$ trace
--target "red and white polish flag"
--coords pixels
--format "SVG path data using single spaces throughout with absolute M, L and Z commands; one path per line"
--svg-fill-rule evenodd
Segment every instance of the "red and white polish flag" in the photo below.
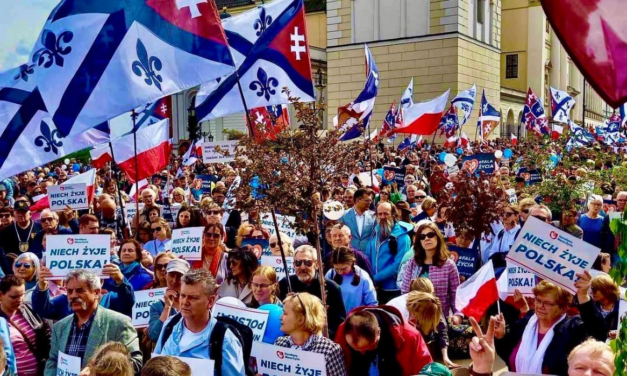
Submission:
M 444 112 L 445 112 L 450 90 L 447 90 L 444 94 L 428 102 L 424 102 L 416 103 L 409 107 L 402 109 L 404 121 L 404 126 L 395 128 L 393 133 L 399 133 L 423 135 L 431 135 L 437 130 Z
M 484 266 L 465 282 L 458 286 L 455 305 L 458 310 L 468 317 L 473 317 L 478 321 L 481 319 L 489 307 L 499 300 L 498 290 L 492 261 L 490 260 Z

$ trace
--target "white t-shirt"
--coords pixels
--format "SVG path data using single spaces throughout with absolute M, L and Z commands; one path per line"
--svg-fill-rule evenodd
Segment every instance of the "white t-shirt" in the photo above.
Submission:
M 190 348 L 193 343 L 203 338 L 208 338 L 209 334 L 209 325 L 202 331 L 198 333 L 194 333 L 189 330 L 183 324 L 183 333 L 179 345 L 179 347 L 181 350 Z
M 409 320 L 409 312 L 407 308 L 407 300 L 408 294 L 403 294 L 403 295 L 396 297 L 389 301 L 386 305 L 394 307 L 398 309 L 403 316 L 406 322 L 407 321 Z

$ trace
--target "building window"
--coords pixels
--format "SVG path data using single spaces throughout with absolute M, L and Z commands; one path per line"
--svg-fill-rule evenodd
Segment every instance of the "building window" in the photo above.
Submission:
M 518 78 L 518 54 L 513 54 L 515 55 L 506 55 L 506 79 L 513 79 Z
M 477 22 L 481 24 L 484 24 L 485 18 L 485 6 L 486 0 L 477 0 Z

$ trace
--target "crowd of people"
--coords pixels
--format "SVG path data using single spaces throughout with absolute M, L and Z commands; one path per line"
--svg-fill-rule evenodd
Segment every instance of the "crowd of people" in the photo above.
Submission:
M 265 228 L 259 211 L 241 211 L 234 197 L 241 181 L 236 163 L 183 166 L 178 158 L 136 196 L 144 207 L 129 219 L 121 208 L 135 206 L 130 185 L 113 165 L 96 172 L 96 192 L 88 210 L 30 212 L 38 197 L 54 186 L 91 167 L 74 160 L 70 166 L 44 166 L 0 182 L 0 339 L 0 373 L 19 376 L 56 375 L 60 352 L 80 358 L 83 376 L 128 375 L 191 375 L 191 367 L 176 357 L 214 360 L 217 375 L 255 375 L 244 329 L 211 314 L 216 301 L 224 299 L 269 312 L 269 323 L 278 329 L 263 337 L 265 343 L 324 355 L 327 376 L 358 375 L 449 375 L 464 370 L 474 375 L 491 375 L 497 354 L 513 373 L 563 375 L 614 375 L 614 355 L 606 341 L 614 336 L 619 325 L 620 286 L 608 274 L 622 240 L 612 234 L 608 213 L 603 208 L 605 197 L 593 194 L 578 198 L 555 213 L 540 197 L 529 194 L 529 182 L 517 172 L 519 168 L 535 169 L 547 180 L 562 179 L 566 182 L 584 178 L 597 170 L 612 170 L 611 152 L 590 147 L 566 153 L 560 146 L 529 139 L 516 147 L 504 139 L 482 144 L 476 143 L 461 153 L 467 155 L 510 149 L 514 153 L 508 158 L 496 158 L 497 167 L 489 180 L 505 190 L 515 189 L 515 199 L 507 199 L 499 210 L 502 218 L 490 224 L 493 230 L 478 239 L 452 225 L 451 211 L 439 189 L 454 190 L 452 183 L 468 174 L 460 159 L 457 170 L 447 168 L 439 158 L 440 152 L 459 154 L 457 150 L 439 145 L 404 151 L 381 145 L 319 192 L 323 202 L 337 200 L 345 212 L 339 220 L 329 220 L 322 211 L 311 221 L 319 230 L 293 236 Z M 461 275 L 448 247 L 466 248 L 476 254 L 476 269 L 491 260 L 497 273 L 507 267 L 506 256 L 529 216 L 556 227 L 602 249 L 591 270 L 578 275 L 574 295 L 553 281 L 539 280 L 530 298 L 517 292 L 491 307 L 479 323 L 456 308 L 458 287 L 467 277 Z M 88 270 L 74 269 L 63 279 L 55 278 L 45 260 L 46 238 L 64 234 L 105 234 L 110 236 L 110 262 L 103 267 L 104 280 Z M 172 229 L 203 227 L 201 260 L 190 261 L 172 254 Z M 151 305 L 148 328 L 134 329 L 130 319 L 137 291 L 165 287 L 163 299 Z M 294 273 L 279 275 L 273 267 L 260 265 L 260 255 L 253 244 L 267 244 L 264 253 L 292 258 Z M 627 189 L 610 180 L 595 182 L 616 205 L 616 211 L 625 211 Z M 560 161 L 550 169 L 534 166 L 524 157 L 531 151 L 557 155 Z M 386 167 L 405 168 L 403 183 L 388 183 L 380 171 Z M 359 180 L 359 173 L 372 171 L 379 184 L 368 186 Z M 470 357 L 473 363 L 466 369 L 453 360 Z M 197 176 L 209 177 L 211 189 L 203 189 Z M 434 177 L 445 177 L 444 185 Z

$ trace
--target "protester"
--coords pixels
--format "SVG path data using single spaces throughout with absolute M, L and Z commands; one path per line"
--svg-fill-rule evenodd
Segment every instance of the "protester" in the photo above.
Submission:
M 30 306 L 32 303 L 32 293 L 37 286 L 40 269 L 40 261 L 34 253 L 27 252 L 18 256 L 13 264 L 13 270 L 14 274 L 22 279 L 25 285 L 25 291 L 24 302 Z
M 146 363 L 142 369 L 141 376 L 192 376 L 191 368 L 188 364 L 179 359 L 172 356 L 160 356 L 151 359 Z
M 0 279 L 0 316 L 8 322 L 10 342 L 6 344 L 12 347 L 11 353 L 15 356 L 17 371 L 17 375 L 37 375 L 42 374 L 50 351 L 51 329 L 47 322 L 39 317 L 25 301 L 25 282 L 20 276 L 8 276 Z
M 45 209 L 41 211 L 40 219 L 42 230 L 37 233 L 28 251 L 34 253 L 40 260 L 43 256 L 44 249 L 42 243 L 44 235 L 72 234 L 72 230 L 59 226 L 59 218 L 57 214 L 49 209 Z
M 107 341 L 118 341 L 124 344 L 129 350 L 135 373 L 139 373 L 142 365 L 142 355 L 139 349 L 139 342 L 136 331 L 131 324 L 130 318 L 99 305 L 99 296 L 101 292 L 100 279 L 94 274 L 81 269 L 71 271 L 65 278 L 67 289 L 67 299 L 73 314 L 62 319 L 53 326 L 50 356 L 46 364 L 45 376 L 56 376 L 59 352 L 62 351 L 67 354 L 81 358 L 81 366 L 85 367 L 89 362 L 96 348 Z
M 295 250 L 293 262 L 296 274 L 289 276 L 289 286 L 291 286 L 291 292 L 298 293 L 302 293 L 306 292 L 315 296 L 321 299 L 322 293 L 322 288 L 325 288 L 327 311 L 327 318 L 330 338 L 333 338 L 336 331 L 339 326 L 344 320 L 346 316 L 346 311 L 344 305 L 340 288 L 335 282 L 329 279 L 324 279 L 324 286 L 322 286 L 319 277 L 317 253 L 316 249 L 309 245 L 302 245 Z M 278 296 L 282 302 L 284 301 L 289 290 L 287 277 L 280 279 Z
M 180 229 L 178 228 L 196 227 L 200 227 L 200 222 L 198 218 L 197 214 L 195 210 L 188 206 L 181 207 L 176 216 L 176 221 L 175 228 Z
M 278 287 L 278 279 L 277 274 L 274 268 L 269 266 L 261 266 L 256 269 L 252 276 L 251 286 L 253 293 L 253 298 L 251 302 L 248 306 L 251 308 L 258 308 L 261 306 L 268 304 L 275 304 L 282 308 L 283 304 L 277 297 Z
M 28 252 L 34 241 L 35 237 L 42 229 L 41 225 L 32 220 L 28 203 L 21 201 L 17 201 L 14 206 L 15 221 L 13 222 L 13 226 L 9 226 L 3 229 L 0 233 L 0 238 L 2 242 L 1 246 L 5 254 L 11 254 L 18 255 L 22 253 Z M 7 264 L 7 269 L 2 268 L 5 274 L 11 274 L 10 268 Z
M 129 351 L 123 343 L 110 341 L 102 345 L 96 350 L 87 367 L 84 368 L 78 376 L 133 376 L 134 372 Z
M 172 235 L 170 226 L 166 220 L 162 218 L 158 218 L 158 220 L 150 224 L 154 239 L 148 242 L 143 245 L 143 249 L 144 249 L 154 256 L 161 252 L 171 251 L 171 237 Z
M 204 211 L 206 222 L 208 224 L 219 224 L 223 226 L 223 240 L 228 248 L 236 248 L 237 246 L 241 246 L 241 242 L 238 244 L 236 240 L 238 236 L 238 228 L 230 226 L 224 226 L 223 221 L 224 210 L 218 204 L 212 203 L 202 210 Z
M 602 342 L 589 338 L 571 351 L 568 357 L 568 376 L 578 376 L 593 375 L 608 376 L 615 375 L 616 368 L 614 360 L 614 354 L 610 346 Z
M 100 205 L 101 212 L 99 218 L 99 228 L 109 228 L 113 230 L 115 234 L 118 239 L 124 239 L 124 222 L 122 217 L 122 213 L 119 212 L 116 206 L 116 202 L 112 199 L 108 199 L 103 201 Z
M 351 231 L 351 247 L 364 253 L 373 235 L 373 229 L 375 225 L 375 217 L 373 212 L 369 210 L 374 198 L 374 194 L 370 189 L 362 188 L 355 191 L 353 199 L 354 206 L 345 213 L 341 220 Z
M 554 220 L 553 225 L 569 234 L 581 239 L 583 238 L 583 231 L 577 224 L 577 218 L 578 212 L 575 207 L 568 207 L 564 208 L 561 214 L 561 220 L 558 222 Z
M 253 298 L 253 294 L 251 286 L 251 282 L 253 274 L 258 266 L 258 259 L 250 248 L 236 248 L 228 253 L 227 263 L 228 269 L 226 277 L 218 289 L 218 298 L 227 297 L 233 297 L 238 299 L 245 304 L 250 304 Z
M 286 257 L 292 257 L 294 252 L 293 241 L 288 235 L 280 231 L 279 234 L 283 248 L 283 251 Z M 273 256 L 281 256 L 281 252 L 279 246 L 278 240 L 276 235 L 272 235 L 269 240 L 270 250 Z
M 151 226 L 150 222 L 144 221 L 139 226 L 135 234 L 135 239 L 141 243 L 139 244 L 146 244 L 154 239 L 152 232 Z
M 201 254 L 201 260 L 191 262 L 192 268 L 194 269 L 203 268 L 209 271 L 216 280 L 217 283 L 221 284 L 227 276 L 229 267 L 227 257 L 228 250 L 222 242 L 225 235 L 224 228 L 221 223 L 218 222 L 206 225 L 203 231 L 203 240 Z
M 348 375 L 364 375 L 379 374 L 408 376 L 418 374 L 425 365 L 433 361 L 421 334 L 405 320 L 395 308 L 386 306 L 377 307 L 361 307 L 352 311 L 346 320 L 340 327 L 334 340 L 343 348 Z
M 217 324 L 216 319 L 211 317 L 211 311 L 216 299 L 218 286 L 209 272 L 203 269 L 196 269 L 186 273 L 181 280 L 180 305 L 181 309 L 179 313 L 169 318 L 164 324 L 155 349 L 154 354 L 205 359 L 209 359 L 215 350 L 209 348 L 212 338 L 212 333 Z M 221 343 L 221 350 L 218 354 L 220 359 L 213 359 L 223 375 L 243 375 L 245 367 L 243 360 L 243 354 L 242 345 L 237 338 L 228 327 L 224 332 L 224 338 L 216 343 Z
M 330 232 L 332 248 L 336 249 L 340 247 L 350 247 L 356 259 L 356 264 L 369 275 L 372 276 L 372 269 L 369 259 L 361 252 L 351 247 L 351 242 L 352 238 L 350 230 L 346 225 L 340 223 L 332 226 Z M 331 251 L 324 257 L 323 262 L 325 273 L 332 268 L 331 261 Z
M 161 207 L 153 206 L 148 209 L 147 214 L 148 222 L 153 223 L 157 221 L 161 218 Z
M 587 205 L 588 209 L 587 213 L 581 215 L 578 222 L 578 226 L 583 230 L 583 240 L 597 247 L 601 248 L 603 244 L 602 234 L 603 218 L 600 214 L 603 203 L 601 196 L 593 195 L 589 199 Z
M 530 213 L 531 208 L 537 205 L 537 203 L 531 198 L 525 198 L 519 202 L 520 216 L 520 223 L 521 227 L 523 226 L 528 217 Z M 524 183 L 524 178 L 523 180 L 523 185 Z
M 13 211 L 13 205 L 9 206 L 11 207 L 7 206 L 0 208 L 0 232 L 6 228 L 12 225 L 14 220 Z M 0 187 L 3 187 L 5 185 L 0 184 Z
M 305 292 L 288 296 L 284 301 L 283 314 L 281 317 L 281 331 L 288 335 L 276 338 L 275 345 L 299 350 L 312 352 L 324 355 L 326 366 L 326 374 L 329 376 L 344 376 L 346 373 L 342 349 L 339 345 L 328 338 L 322 336 L 322 331 L 325 325 L 326 317 L 326 312 L 322 303 L 318 297 Z
M 520 232 L 521 228 L 519 224 L 519 212 L 515 205 L 508 205 L 503 209 L 502 222 L 503 227 L 496 235 L 496 239 L 487 246 L 482 253 L 482 262 L 487 264 L 488 260 L 492 260 L 495 269 L 502 268 L 506 266 L 505 258 Z
M 425 197 L 421 204 L 421 212 L 417 216 L 412 219 L 412 222 L 416 223 L 420 223 L 421 221 L 426 220 L 435 222 L 435 215 L 437 211 L 437 202 L 434 198 L 430 197 Z
M 161 252 L 154 258 L 153 263 L 153 270 L 154 272 L 152 288 L 158 288 L 167 287 L 167 266 L 170 260 L 177 258 L 173 253 L 169 252 Z
M 174 204 L 181 204 L 186 203 L 185 198 L 185 191 L 181 188 L 175 188 L 172 192 L 172 196 L 171 203 Z
M 378 305 L 377 296 L 373 283 L 369 275 L 356 265 L 356 261 L 355 252 L 347 247 L 339 247 L 333 250 L 330 259 L 333 268 L 326 273 L 325 278 L 330 279 L 337 283 L 340 287 L 345 308 L 349 312 L 353 309 L 360 306 L 374 306 Z
M 148 324 L 148 335 L 153 342 L 157 342 L 163 328 L 163 323 L 170 317 L 181 311 L 180 297 L 181 293 L 181 278 L 190 270 L 189 263 L 184 260 L 175 258 L 168 261 L 166 269 L 166 290 L 162 300 L 153 303 L 150 307 L 150 316 Z
M 159 207 L 159 205 L 155 202 L 157 198 L 157 193 L 150 188 L 145 188 L 141 193 L 141 200 L 144 204 L 144 209 L 140 212 L 135 215 L 131 221 L 131 227 L 134 234 L 141 223 L 146 221 L 150 222 L 148 216 L 150 209 L 154 206 Z
M 593 301 L 595 320 L 596 325 L 604 325 L 606 334 L 616 330 L 619 325 L 619 304 L 621 297 L 621 293 L 618 285 L 614 282 L 610 276 L 601 274 L 592 278 L 588 273 L 580 278 L 579 283 L 583 290 L 588 285 L 593 296 L 585 295 L 586 299 L 577 299 L 580 306 L 591 300 Z
M 150 288 L 152 287 L 154 276 L 141 265 L 142 253 L 142 247 L 135 239 L 129 239 L 124 241 L 120 244 L 118 255 L 121 261 L 120 269 L 125 278 L 131 285 L 134 291 L 138 291 Z M 102 287 L 108 290 L 111 284 L 110 279 L 107 279 Z

